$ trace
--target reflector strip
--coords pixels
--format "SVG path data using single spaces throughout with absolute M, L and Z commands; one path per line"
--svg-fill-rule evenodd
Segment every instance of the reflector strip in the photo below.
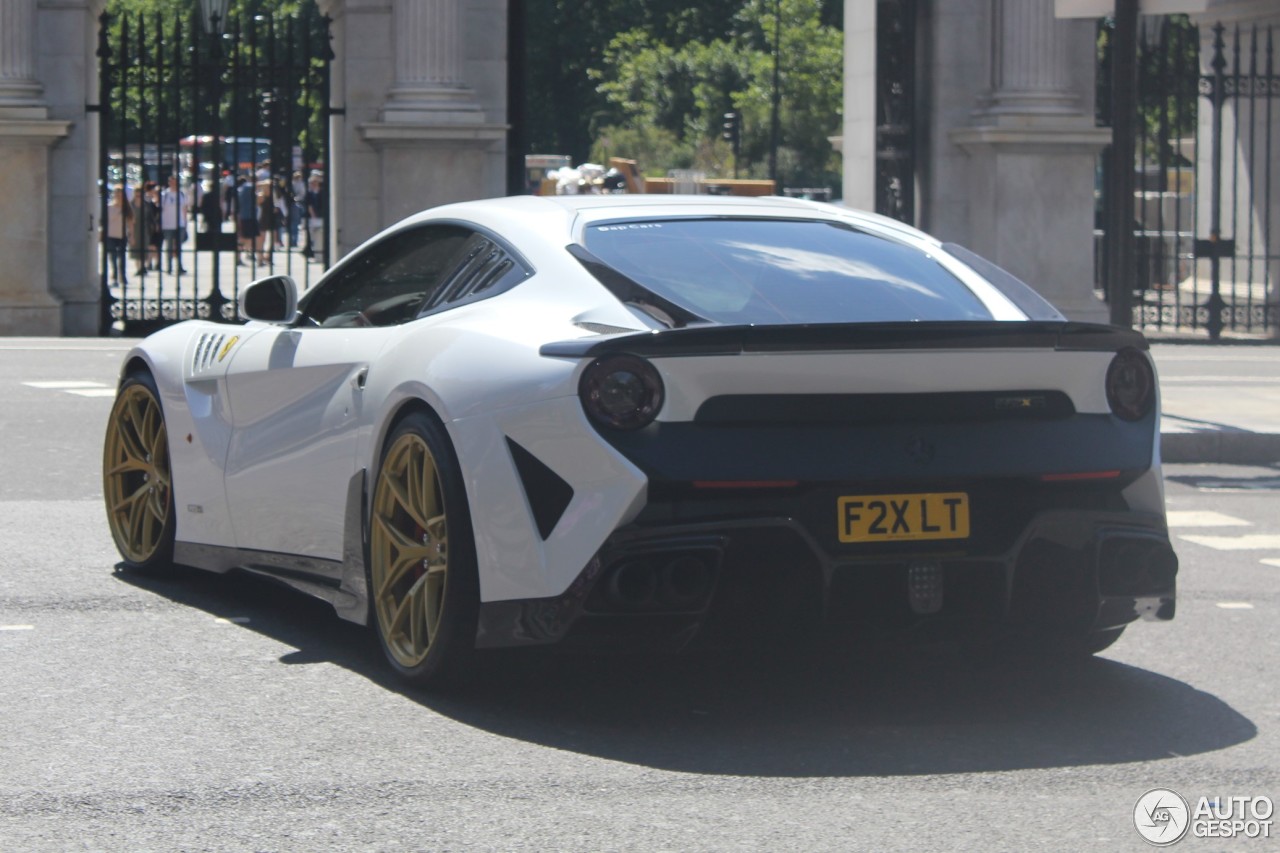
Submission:
M 1044 482 L 1078 481 L 1085 480 L 1096 480 L 1115 479 L 1119 477 L 1121 472 L 1117 470 L 1111 471 L 1085 472 L 1050 474 L 1041 475 L 1040 479 Z
M 791 480 L 787 481 L 693 481 L 693 487 L 703 489 L 757 489 L 792 488 L 799 485 L 799 481 Z

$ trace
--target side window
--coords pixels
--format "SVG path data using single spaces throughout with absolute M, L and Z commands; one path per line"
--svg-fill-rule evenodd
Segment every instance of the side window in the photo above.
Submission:
M 387 326 L 408 322 L 418 316 L 423 307 L 437 298 L 441 288 L 458 265 L 461 251 L 475 233 L 463 227 L 451 225 L 425 225 L 396 233 L 367 248 L 306 296 L 300 304 L 300 312 L 317 325 L 328 327 Z
M 459 257 L 455 272 L 426 305 L 427 312 L 473 301 L 502 292 L 527 278 L 530 273 L 524 265 L 516 261 L 509 252 L 491 238 L 476 232 L 466 243 Z

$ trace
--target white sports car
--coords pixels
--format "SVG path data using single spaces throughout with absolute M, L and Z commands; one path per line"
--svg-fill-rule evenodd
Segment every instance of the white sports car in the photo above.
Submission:
M 450 205 L 409 217 L 352 252 L 299 300 L 293 280 L 281 275 L 253 282 L 241 295 L 242 327 L 193 320 L 154 333 L 128 354 L 105 439 L 104 482 L 110 528 L 126 565 L 152 571 L 177 565 L 261 573 L 331 602 L 343 619 L 373 624 L 393 668 L 419 684 L 465 670 L 477 649 L 553 643 L 595 648 L 741 642 L 842 622 L 881 635 L 932 627 L 1011 631 L 1044 647 L 1090 654 L 1112 643 L 1131 620 L 1173 618 L 1177 561 L 1167 535 L 1159 457 L 1157 384 L 1144 337 L 1126 329 L 1069 322 L 1025 284 L 968 251 L 880 217 L 799 200 L 635 196 L 516 197 Z

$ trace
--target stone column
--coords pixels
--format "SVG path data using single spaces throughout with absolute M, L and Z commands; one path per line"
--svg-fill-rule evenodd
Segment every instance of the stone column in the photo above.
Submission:
M 332 170 L 336 246 L 339 257 L 373 234 L 410 214 L 437 204 L 503 194 L 506 181 L 506 0 L 321 0 L 321 7 L 335 19 L 335 63 L 333 79 L 333 105 L 346 111 L 334 128 Z
M 37 72 L 37 33 L 36 0 L 0 0 L 0 164 L 0 258 L 6 259 L 0 266 L 0 335 L 58 335 L 62 329 L 61 303 L 51 295 L 49 230 L 51 186 L 50 148 L 68 134 L 70 122 L 51 120 Z
M 875 192 L 876 175 L 877 15 L 877 0 L 844 0 L 844 80 L 842 137 L 838 148 L 843 159 L 842 192 L 845 204 L 854 208 L 874 211 L 876 203 Z
M 1054 14 L 1052 0 L 995 0 L 995 31 L 993 35 L 992 92 L 982 111 L 988 119 L 1004 116 L 1053 115 L 1079 115 L 1081 98 L 1072 91 L 1067 59 L 1067 45 Z
M 473 91 L 464 84 L 464 59 L 458 0 L 396 0 L 393 9 L 395 79 L 384 107 L 384 120 L 404 122 L 425 121 L 433 123 L 483 122 L 484 116 Z
M 1097 156 L 1110 140 L 1110 129 L 1094 127 L 1092 88 L 1095 63 L 1092 22 L 1054 19 L 1054 0 L 991 0 L 990 90 L 979 96 L 967 126 L 951 128 L 948 139 L 967 153 L 964 222 L 955 224 L 964 237 L 958 240 L 1028 282 L 1072 319 L 1105 322 L 1108 314 L 1093 288 L 1094 173 Z
M 36 43 L 36 0 L 0 0 L 0 114 L 8 118 L 45 118 L 41 101 L 43 90 L 37 78 L 35 49 Z

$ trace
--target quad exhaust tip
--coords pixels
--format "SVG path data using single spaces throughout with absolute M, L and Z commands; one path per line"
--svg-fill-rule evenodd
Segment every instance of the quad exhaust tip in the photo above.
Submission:
M 1101 595 L 1126 596 L 1148 596 L 1171 591 L 1175 584 L 1178 567 L 1178 559 L 1171 546 L 1161 538 L 1146 536 L 1116 536 L 1105 541 L 1100 551 L 1098 571 L 1098 585 Z
M 685 611 L 699 609 L 705 605 L 713 586 L 713 574 L 710 565 L 700 557 L 689 554 L 675 554 L 652 558 L 631 560 L 620 563 L 609 572 L 606 584 L 606 600 L 614 607 L 631 611 Z

